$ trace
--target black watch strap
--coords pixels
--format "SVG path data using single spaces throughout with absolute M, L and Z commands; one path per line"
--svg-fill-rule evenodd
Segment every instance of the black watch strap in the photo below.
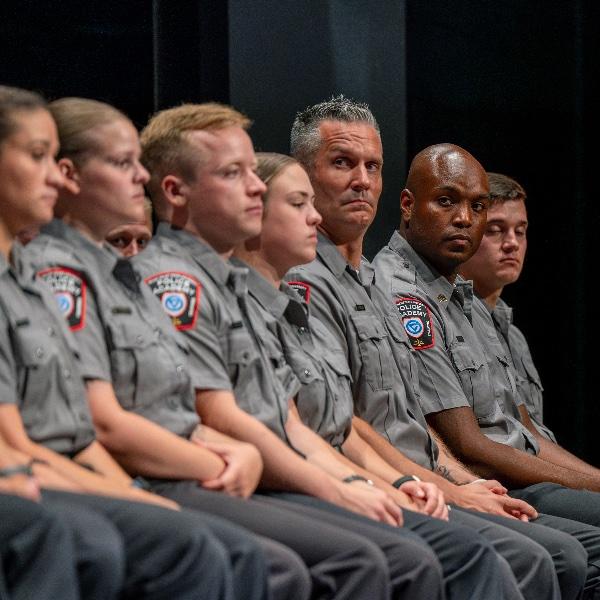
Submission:
M 405 483 L 409 481 L 417 481 L 417 479 L 412 475 L 404 475 L 392 483 L 392 486 L 397 489 L 398 489 Z
M 39 459 L 31 459 L 28 463 L 24 464 L 16 465 L 4 468 L 5 469 L 0 470 L 0 478 L 7 478 L 15 475 L 22 474 L 26 475 L 30 477 L 33 476 L 33 464 L 48 464 L 47 462 Z

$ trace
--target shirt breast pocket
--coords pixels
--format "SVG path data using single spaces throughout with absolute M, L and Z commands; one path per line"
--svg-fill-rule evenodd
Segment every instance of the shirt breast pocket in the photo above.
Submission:
M 539 392 L 539 393 L 543 392 L 543 388 L 539 374 L 536 368 L 530 355 L 526 353 L 522 356 L 522 364 L 528 380 Z
M 149 405 L 164 390 L 170 388 L 168 384 L 176 371 L 176 367 L 172 363 L 172 359 L 155 340 L 155 332 L 146 327 L 133 323 L 122 322 L 109 324 L 109 348 L 112 382 L 115 392 L 120 403 L 124 408 L 129 409 Z
M 357 334 L 359 350 L 366 381 L 373 390 L 391 389 L 392 385 L 392 370 L 393 366 L 386 332 L 380 322 L 376 318 L 366 315 L 351 315 L 352 322 Z
M 469 348 L 459 343 L 451 345 L 449 352 L 451 360 L 461 382 L 462 388 L 466 396 L 478 419 L 485 419 L 495 413 L 495 403 L 492 391 L 489 385 L 489 374 L 482 359 L 477 355 L 469 350 Z
M 35 330 L 30 326 L 16 326 L 15 330 L 16 361 L 18 366 L 19 389 L 21 398 L 31 398 L 42 401 L 48 394 L 48 384 L 51 379 L 50 371 L 52 356 L 52 348 L 39 330 Z
M 251 365 L 256 358 L 256 350 L 249 333 L 245 327 L 241 326 L 240 327 L 232 328 L 222 334 L 226 343 L 225 355 L 227 360 L 228 373 L 233 386 L 244 385 L 251 376 Z

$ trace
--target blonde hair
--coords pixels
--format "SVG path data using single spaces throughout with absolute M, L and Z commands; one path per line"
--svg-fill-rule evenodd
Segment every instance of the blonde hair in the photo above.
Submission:
M 59 158 L 67 157 L 78 163 L 82 162 L 96 150 L 97 141 L 91 131 L 96 127 L 121 120 L 131 123 L 126 115 L 111 105 L 94 100 L 74 97 L 65 97 L 50 103 L 48 107 L 56 123 L 60 140 L 60 147 Z
M 204 103 L 202 104 L 186 104 L 158 112 L 150 120 L 141 133 L 142 155 L 142 162 L 150 172 L 151 178 L 147 186 L 153 201 L 161 194 L 160 185 L 165 176 L 172 173 L 180 176 L 187 180 L 193 179 L 195 169 L 202 158 L 197 149 L 191 147 L 188 137 L 189 132 L 199 130 L 216 130 L 231 126 L 239 126 L 247 130 L 252 123 L 246 116 L 229 106 L 217 103 Z
M 270 152 L 256 152 L 257 164 L 257 174 L 262 181 L 267 185 L 267 190 L 263 197 L 263 203 L 267 201 L 270 190 L 270 182 L 287 167 L 291 165 L 297 165 L 301 166 L 299 162 L 294 158 L 290 156 L 278 153 Z

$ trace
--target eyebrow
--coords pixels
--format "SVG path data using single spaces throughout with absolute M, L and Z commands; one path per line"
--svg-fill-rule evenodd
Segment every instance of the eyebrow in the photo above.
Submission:
M 445 185 L 437 186 L 436 191 L 443 191 L 452 192 L 458 194 L 462 193 L 459 187 L 447 184 Z M 489 200 L 490 198 L 489 192 L 488 194 L 481 194 L 476 198 L 480 199 Z
M 488 225 L 493 224 L 502 224 L 506 223 L 506 219 L 502 219 L 496 218 L 498 219 L 492 219 L 487 222 Z M 517 223 L 516 226 L 528 225 L 528 221 L 526 220 L 522 220 Z

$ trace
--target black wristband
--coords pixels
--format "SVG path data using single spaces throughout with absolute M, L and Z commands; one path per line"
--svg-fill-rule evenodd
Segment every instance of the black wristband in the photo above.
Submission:
M 372 486 L 374 483 L 370 480 L 362 476 L 357 474 L 353 474 L 344 478 L 342 481 L 344 483 L 351 483 L 354 481 L 361 481 L 366 483 Z
M 417 481 L 416 477 L 412 475 L 406 475 L 401 477 L 395 481 L 391 484 L 394 488 L 398 489 L 405 483 L 409 481 Z
M 32 469 L 34 464 L 48 464 L 47 462 L 39 459 L 31 459 L 28 463 L 24 464 L 7 467 L 1 470 L 0 471 L 0 478 L 7 478 L 15 475 L 22 474 L 26 475 L 29 477 L 33 476 L 33 471 Z

